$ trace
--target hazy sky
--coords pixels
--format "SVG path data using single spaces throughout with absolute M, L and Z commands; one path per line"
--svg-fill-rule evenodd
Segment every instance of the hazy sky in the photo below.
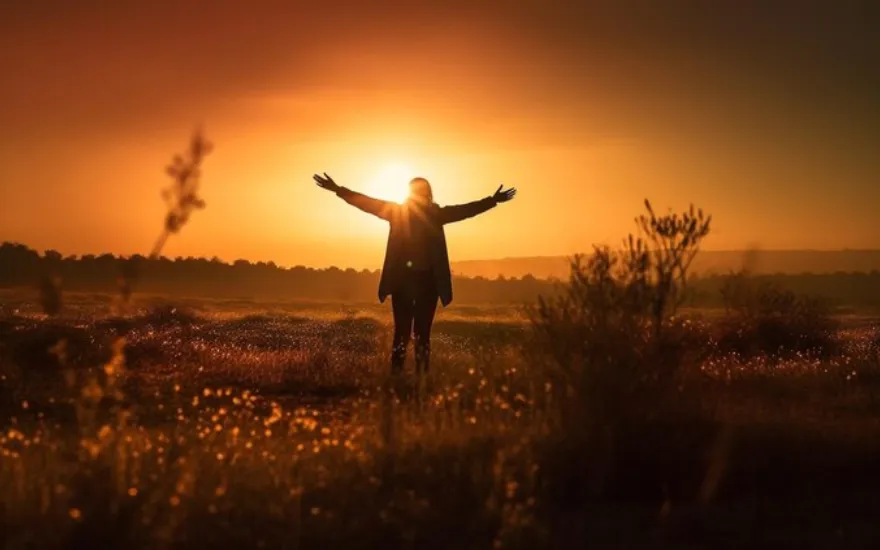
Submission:
M 204 167 L 203 195 L 209 206 L 167 244 L 166 254 L 276 261 L 283 265 L 379 267 L 386 227 L 312 185 L 311 174 L 324 170 L 345 185 L 379 195 L 393 194 L 410 173 L 431 179 L 439 203 L 480 199 L 502 183 L 519 187 L 517 200 L 447 230 L 452 260 L 574 253 L 598 242 L 616 243 L 631 228 L 646 196 L 660 209 L 696 204 L 714 215 L 717 224 L 706 248 L 880 248 L 880 12 L 876 2 L 791 1 L 619 2 L 526 2 L 441 3 L 430 9 L 421 2 L 263 2 L 215 1 L 71 2 L 2 2 L 0 10 L 0 239 L 68 252 L 147 253 L 162 223 L 164 166 L 186 144 L 192 127 L 201 122 L 216 148 Z

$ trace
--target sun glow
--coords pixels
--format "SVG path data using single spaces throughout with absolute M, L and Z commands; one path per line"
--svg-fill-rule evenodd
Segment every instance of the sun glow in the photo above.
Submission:
M 405 201 L 409 193 L 409 181 L 417 175 L 414 172 L 408 165 L 402 163 L 394 162 L 383 165 L 367 183 L 367 193 L 377 198 L 401 203 Z

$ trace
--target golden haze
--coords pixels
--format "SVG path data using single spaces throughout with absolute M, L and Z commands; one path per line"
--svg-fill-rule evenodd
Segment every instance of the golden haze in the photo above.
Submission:
M 201 121 L 217 149 L 205 166 L 203 193 L 209 207 L 167 247 L 166 254 L 274 261 L 282 265 L 379 267 L 386 227 L 314 187 L 311 174 L 326 171 L 341 184 L 372 194 L 395 193 L 411 174 L 429 178 L 441 205 L 488 196 L 500 183 L 520 189 L 518 199 L 505 207 L 448 229 L 452 260 L 566 254 L 589 250 L 592 243 L 614 243 L 629 231 L 645 197 L 659 207 L 683 208 L 691 201 L 714 215 L 716 226 L 707 248 L 880 248 L 878 138 L 869 106 L 850 83 L 862 67 L 825 66 L 816 40 L 754 29 L 747 42 L 709 19 L 698 23 L 714 31 L 713 42 L 645 17 L 650 32 L 636 32 L 628 19 L 586 18 L 595 29 L 574 29 L 575 6 L 536 18 L 525 3 L 512 3 L 503 17 L 474 10 L 410 7 L 370 17 L 356 6 L 344 18 L 318 5 L 289 12 L 279 6 L 243 13 L 230 2 L 217 2 L 212 10 L 181 8 L 173 25 L 160 7 L 118 7 L 91 14 L 61 7 L 57 21 L 25 8 L 7 13 L 0 39 L 0 69 L 17 77 L 0 95 L 0 205 L 0 236 L 40 249 L 57 249 L 64 253 L 134 253 L 149 248 L 164 208 L 158 190 L 166 183 L 162 169 L 187 138 L 193 124 Z M 852 43 L 849 59 L 858 61 L 859 44 Z

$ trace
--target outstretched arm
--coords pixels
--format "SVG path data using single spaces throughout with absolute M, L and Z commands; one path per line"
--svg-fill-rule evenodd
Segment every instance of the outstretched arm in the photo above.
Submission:
M 516 191 L 514 188 L 502 191 L 503 186 L 499 186 L 498 190 L 492 195 L 483 199 L 465 204 L 446 206 L 440 208 L 440 220 L 442 224 L 452 223 L 476 216 L 494 207 L 500 203 L 506 202 L 514 198 Z
M 351 190 L 335 183 L 335 181 L 324 172 L 323 176 L 316 174 L 313 176 L 318 186 L 322 188 L 333 192 L 348 203 L 358 208 L 363 211 L 374 215 L 385 220 L 389 220 L 391 216 L 391 210 L 392 206 L 390 202 L 374 198 Z

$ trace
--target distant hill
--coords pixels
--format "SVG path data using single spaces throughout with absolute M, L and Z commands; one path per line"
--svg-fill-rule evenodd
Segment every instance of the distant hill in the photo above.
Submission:
M 828 251 L 806 250 L 787 250 L 735 251 L 703 251 L 695 258 L 693 268 L 695 272 L 702 274 L 720 274 L 739 269 L 746 264 L 754 273 L 769 274 L 788 274 L 880 271 L 880 250 L 838 250 Z M 477 260 L 452 262 L 452 270 L 462 276 L 495 278 L 499 275 L 506 277 L 521 277 L 529 273 L 538 278 L 558 277 L 565 278 L 568 274 L 568 258 L 561 256 L 546 256 L 542 257 L 519 257 L 490 260 Z

